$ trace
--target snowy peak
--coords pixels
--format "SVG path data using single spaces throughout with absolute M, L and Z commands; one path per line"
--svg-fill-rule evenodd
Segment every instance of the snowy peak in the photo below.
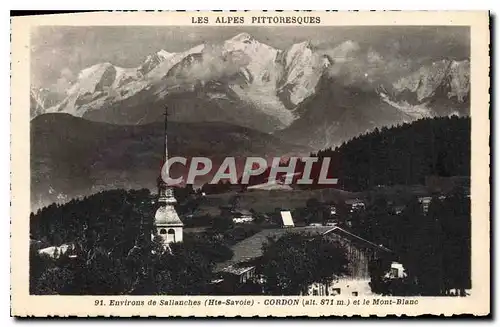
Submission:
M 50 112 L 63 112 L 113 123 L 115 114 L 121 123 L 137 123 L 143 119 L 128 121 L 123 115 L 134 117 L 141 116 L 141 113 L 133 114 L 123 112 L 146 101 L 157 103 L 164 101 L 169 95 L 180 94 L 179 99 L 187 92 L 203 92 L 207 98 L 232 99 L 245 107 L 253 107 L 256 111 L 255 116 L 261 118 L 263 114 L 280 121 L 280 128 L 287 126 L 295 119 L 292 109 L 312 94 L 323 71 L 330 63 L 314 51 L 309 41 L 292 45 L 289 49 L 280 50 L 260 42 L 248 33 L 241 33 L 225 41 L 213 44 L 201 44 L 183 52 L 169 52 L 163 49 L 147 56 L 141 65 L 135 68 L 121 68 L 108 63 L 96 64 L 81 71 L 77 80 L 68 91 L 68 96 L 58 105 L 45 111 Z M 216 92 L 204 86 L 214 84 L 221 85 Z M 110 113 L 97 113 L 103 110 Z
M 64 112 L 72 114 L 76 116 L 82 116 L 88 108 L 87 104 L 91 103 L 99 99 L 101 100 L 110 94 L 114 94 L 115 90 L 127 84 L 137 80 L 139 76 L 136 68 L 124 68 L 115 66 L 109 63 L 100 63 L 84 69 L 80 73 L 77 80 L 67 92 L 68 96 L 57 106 L 47 109 L 48 112 Z
M 469 94 L 470 88 L 470 60 L 459 61 L 449 60 L 444 59 L 422 67 L 417 71 L 410 75 L 402 78 L 393 85 L 397 95 L 406 92 L 414 93 L 415 101 L 422 102 L 437 94 L 438 90 L 444 88 L 447 92 L 446 96 L 449 98 L 455 97 L 457 101 L 463 103 Z
M 470 80 L 470 60 L 459 61 L 444 59 L 422 66 L 414 72 L 397 80 L 392 86 L 392 90 L 388 91 L 384 89 L 378 91 L 384 101 L 415 117 L 442 115 L 448 115 L 455 112 L 462 114 L 468 114 L 469 110 Z
M 232 61 L 237 61 L 236 64 L 242 67 L 246 67 L 242 71 L 251 83 L 260 85 L 272 83 L 275 83 L 278 77 L 277 74 L 277 70 L 274 62 L 279 51 L 270 46 L 259 42 L 247 33 L 241 33 L 223 43 L 223 56 L 229 56 Z
M 229 41 L 238 42 L 242 42 L 249 43 L 255 41 L 255 39 L 248 33 L 245 32 L 238 34 L 231 38 Z
M 441 60 L 422 66 L 411 73 L 406 70 L 389 71 L 385 64 L 390 58 L 385 58 L 371 49 L 352 41 L 346 41 L 331 47 L 323 45 L 314 46 L 308 41 L 293 44 L 284 49 L 277 49 L 260 41 L 248 33 L 241 33 L 224 41 L 199 45 L 181 52 L 158 51 L 148 55 L 138 67 L 130 68 L 117 67 L 110 63 L 100 63 L 82 70 L 77 80 L 67 92 L 63 101 L 47 109 L 47 103 L 32 91 L 32 111 L 34 115 L 45 112 L 63 112 L 93 120 L 117 124 L 143 124 L 156 121 L 161 115 L 165 102 L 171 102 L 178 112 L 173 114 L 174 120 L 186 122 L 199 121 L 221 121 L 271 132 L 289 128 L 299 120 L 304 121 L 304 130 L 297 132 L 299 136 L 311 125 L 306 120 L 312 117 L 326 126 L 325 133 L 338 127 L 344 121 L 352 122 L 349 129 L 353 129 L 356 121 L 365 124 L 364 120 L 385 123 L 390 121 L 389 116 L 407 119 L 436 115 L 445 115 L 453 111 L 463 112 L 468 108 L 470 87 L 470 61 Z M 315 100 L 319 107 L 316 113 L 338 107 L 341 112 L 338 116 L 316 117 L 307 111 L 313 110 L 309 103 Z M 368 111 L 375 106 L 385 117 L 382 121 Z M 332 87 L 337 91 L 335 99 L 324 95 L 332 93 Z M 384 75 L 383 79 L 370 79 L 377 74 Z M 356 87 L 356 92 L 348 91 L 349 86 Z M 272 122 L 262 129 L 263 121 Z M 376 91 L 377 84 L 386 86 Z
M 463 61 L 453 61 L 450 66 L 449 70 L 450 80 L 450 86 L 451 92 L 450 96 L 456 96 L 459 102 L 465 102 L 466 98 L 469 94 L 470 90 L 470 61 L 465 60 Z
M 31 117 L 33 117 L 42 113 L 43 113 L 46 107 L 45 102 L 45 96 L 46 90 L 42 88 L 38 89 L 31 88 L 30 93 L 30 99 Z
M 323 72 L 332 64 L 327 57 L 313 51 L 310 42 L 303 42 L 301 43 L 293 44 L 289 49 L 282 54 L 282 58 L 284 65 L 283 79 L 280 83 L 278 93 L 281 99 L 288 108 L 294 108 L 308 97 L 312 95 Z
M 298 43 L 292 45 L 288 51 L 289 52 L 294 52 L 301 51 L 312 50 L 312 45 L 310 41 L 306 41 Z
M 278 52 L 278 50 L 266 44 L 262 43 L 258 41 L 248 33 L 241 33 L 230 39 L 226 40 L 223 44 L 223 53 L 238 52 L 242 52 L 251 57 L 250 59 L 253 61 L 264 61 L 273 60 Z
M 101 91 L 106 87 L 110 87 L 116 80 L 117 70 L 112 64 L 108 63 L 100 63 L 102 64 L 97 64 L 90 67 L 86 68 L 80 72 L 77 81 L 69 90 L 69 94 L 77 92 L 84 93 L 93 93 Z
M 175 53 L 171 53 L 167 51 L 162 49 L 154 54 L 147 56 L 144 62 L 138 69 L 139 72 L 143 75 L 145 75 L 155 68 L 161 63 L 171 58 L 177 54 Z
M 177 53 L 170 53 L 164 50 L 162 50 L 157 53 L 160 57 L 157 61 L 159 62 L 153 66 L 146 74 L 148 79 L 152 80 L 151 83 L 154 83 L 160 81 L 165 78 L 173 67 L 178 64 L 184 59 L 189 56 L 193 54 L 198 54 L 203 52 L 205 48 L 205 44 L 201 44 L 186 51 Z
M 46 109 L 56 105 L 66 97 L 66 93 L 61 93 L 45 88 L 33 88 L 33 86 L 30 90 L 30 117 L 32 118 L 36 116 L 45 113 Z
M 211 44 L 199 49 L 190 50 L 179 62 L 172 66 L 167 75 L 170 79 L 175 79 L 177 84 L 195 84 L 199 82 L 205 83 L 211 81 L 219 81 L 244 87 L 250 87 L 258 85 L 265 88 L 271 85 L 274 88 L 280 75 L 279 70 L 275 63 L 276 58 L 279 50 L 259 42 L 247 33 L 241 33 L 230 39 L 218 44 Z
M 174 55 L 175 55 L 175 53 L 171 53 L 163 49 L 159 51 L 155 54 L 159 57 L 163 58 L 164 60 L 169 58 Z

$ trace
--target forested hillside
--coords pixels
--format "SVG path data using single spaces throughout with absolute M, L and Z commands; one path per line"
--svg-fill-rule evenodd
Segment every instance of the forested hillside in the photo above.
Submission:
M 471 287 L 471 214 L 470 199 L 459 192 L 455 192 L 443 198 L 437 196 L 432 199 L 428 212 L 424 213 L 422 206 L 416 198 L 408 202 L 403 210 L 399 215 L 394 213 L 384 198 L 378 196 L 363 212 L 356 212 L 352 218 L 352 231 L 365 238 L 369 239 L 378 244 L 383 244 L 391 249 L 396 256 L 396 260 L 404 264 L 406 276 L 404 279 L 396 279 L 386 278 L 385 273 L 391 265 L 391 260 L 382 260 L 371 263 L 371 283 L 372 291 L 379 294 L 392 295 L 412 295 L 439 296 L 448 295 L 451 289 L 457 289 L 460 295 L 464 295 Z
M 335 149 L 327 149 L 317 153 L 318 157 L 330 157 L 338 170 L 330 172 L 338 177 L 341 187 L 348 190 L 361 191 L 379 185 L 390 185 L 401 184 L 406 185 L 423 184 L 426 176 L 470 176 L 471 145 L 470 140 L 470 118 L 453 117 L 427 118 L 411 123 L 392 128 L 376 129 L 372 132 L 354 138 Z
M 222 237 L 211 231 L 201 234 L 184 234 L 184 243 L 174 245 L 172 253 L 164 252 L 158 242 L 149 242 L 156 206 L 155 197 L 146 189 L 133 191 L 117 190 L 104 191 L 82 199 L 75 199 L 63 205 L 53 204 L 32 214 L 30 218 L 30 290 L 32 294 L 197 294 L 204 293 L 212 277 L 212 270 L 217 262 L 225 261 L 232 257 L 232 251 L 228 248 L 229 236 L 236 234 L 234 230 Z M 38 248 L 71 243 L 72 249 L 55 260 L 37 253 Z M 177 191 L 176 197 L 181 200 L 184 196 Z
M 368 133 L 356 137 L 334 149 L 329 148 L 310 155 L 318 158 L 317 163 L 313 164 L 310 175 L 313 181 L 312 185 L 298 184 L 301 189 L 333 187 L 355 192 L 364 191 L 376 186 L 407 185 L 424 184 L 426 177 L 431 176 L 449 177 L 454 176 L 470 176 L 470 117 L 453 117 L 425 118 L 412 123 L 388 128 L 376 129 Z M 321 168 L 325 158 L 329 158 L 328 178 L 338 178 L 338 184 L 318 185 Z M 250 185 L 265 183 L 269 178 L 271 169 L 269 168 L 260 175 L 251 177 L 249 181 Z M 305 163 L 300 160 L 295 167 L 294 183 L 303 177 Z M 213 190 L 207 187 L 206 191 L 213 193 L 227 190 L 229 185 L 221 184 Z M 279 166 L 289 166 L 289 161 L 283 160 Z

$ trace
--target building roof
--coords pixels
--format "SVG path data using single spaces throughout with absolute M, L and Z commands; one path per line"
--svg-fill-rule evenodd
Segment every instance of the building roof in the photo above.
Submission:
M 156 226 L 183 226 L 183 224 L 178 215 L 173 205 L 163 205 L 158 208 L 155 215 L 155 222 Z
M 355 204 L 359 204 L 363 203 L 364 205 L 364 201 L 358 198 L 354 198 L 356 199 L 349 199 L 345 200 L 345 204 L 351 205 Z
M 283 226 L 294 226 L 294 222 L 292 217 L 290 211 L 281 211 L 281 215 L 282 221 Z
M 243 240 L 232 247 L 234 254 L 232 258 L 225 262 L 217 264 L 216 270 L 220 271 L 229 266 L 254 259 L 263 255 L 262 246 L 268 241 L 268 237 L 275 238 L 279 238 L 288 233 L 303 233 L 310 232 L 314 234 L 321 234 L 333 228 L 331 227 L 320 226 L 322 227 L 301 227 L 289 228 L 265 229 L 258 233 L 257 233 L 250 237 Z
M 239 214 L 249 216 L 253 215 L 251 214 L 253 213 L 249 210 L 245 209 L 236 209 L 232 212 L 235 214 Z
M 255 259 L 263 255 L 263 245 L 267 242 L 269 237 L 278 239 L 288 233 L 298 233 L 322 235 L 333 233 L 341 235 L 351 240 L 362 243 L 364 247 L 372 248 L 378 250 L 386 252 L 390 252 L 392 251 L 381 245 L 376 244 L 354 234 L 338 226 L 309 226 L 305 227 L 284 228 L 274 229 L 266 229 L 238 243 L 232 247 L 234 254 L 230 260 L 217 264 L 216 271 L 222 271 L 226 268 L 237 264 Z
M 363 238 L 344 229 L 338 226 L 335 226 L 328 231 L 323 234 L 325 235 L 330 233 L 334 233 L 340 235 L 341 235 L 349 239 L 359 242 L 365 246 L 371 248 L 385 252 L 392 252 L 391 250 L 387 248 L 382 245 L 376 244 Z
M 250 270 L 255 269 L 255 266 L 249 265 L 240 265 L 236 264 L 227 267 L 223 269 L 222 269 L 221 273 L 222 272 L 228 273 L 236 275 L 241 275 L 246 272 Z

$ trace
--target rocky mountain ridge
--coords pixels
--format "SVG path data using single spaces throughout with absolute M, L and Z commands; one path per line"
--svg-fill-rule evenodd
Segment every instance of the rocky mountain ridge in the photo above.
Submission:
M 32 95 L 32 116 L 44 113 L 67 113 L 93 121 L 124 125 L 140 125 L 161 121 L 167 104 L 173 121 L 194 123 L 205 122 L 225 122 L 284 137 L 293 137 L 292 142 L 316 147 L 333 146 L 370 129 L 411 121 L 418 118 L 456 114 L 469 115 L 470 73 L 470 61 L 452 59 L 428 60 L 409 73 L 397 74 L 387 71 L 384 85 L 377 84 L 375 73 L 384 74 L 383 65 L 392 58 L 385 58 L 372 49 L 365 49 L 355 41 L 346 41 L 330 49 L 318 48 L 308 41 L 293 44 L 285 49 L 277 49 L 259 41 L 247 33 L 241 33 L 218 44 L 201 44 L 182 52 L 169 52 L 163 49 L 146 57 L 142 64 L 134 68 L 123 68 L 107 63 L 97 64 L 81 71 L 77 80 L 67 91 L 64 100 L 51 106 L 43 105 Z

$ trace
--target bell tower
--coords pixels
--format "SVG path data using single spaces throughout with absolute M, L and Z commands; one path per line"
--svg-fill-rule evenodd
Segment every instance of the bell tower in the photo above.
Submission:
M 162 239 L 163 244 L 166 248 L 170 243 L 183 242 L 183 224 L 178 215 L 174 206 L 177 202 L 174 196 L 173 189 L 165 181 L 168 177 L 169 172 L 167 167 L 162 167 L 162 170 L 165 169 L 163 176 L 167 177 L 162 179 L 162 173 L 158 178 L 158 208 L 155 215 L 155 225 L 153 238 L 154 236 L 159 235 Z M 165 132 L 164 147 L 164 164 L 166 164 L 168 160 L 168 134 L 167 130 L 168 124 L 168 107 L 165 110 L 165 123 L 164 128 Z

